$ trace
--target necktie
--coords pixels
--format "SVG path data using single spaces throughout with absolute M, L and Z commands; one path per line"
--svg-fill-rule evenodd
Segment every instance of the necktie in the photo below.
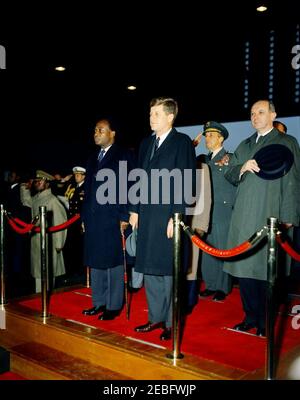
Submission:
M 207 157 L 208 157 L 209 162 L 212 158 L 213 152 L 210 152 Z
M 160 139 L 158 136 L 155 141 L 154 150 L 154 154 L 156 152 L 159 146 L 159 143 Z
M 256 143 L 258 143 L 262 137 L 262 135 L 257 134 Z
M 105 150 L 103 149 L 99 152 L 98 159 L 98 163 L 99 165 L 102 160 L 105 154 Z
M 160 139 L 161 138 L 157 137 L 154 142 L 154 143 L 151 154 L 150 160 L 152 159 L 159 146 L 159 143 Z

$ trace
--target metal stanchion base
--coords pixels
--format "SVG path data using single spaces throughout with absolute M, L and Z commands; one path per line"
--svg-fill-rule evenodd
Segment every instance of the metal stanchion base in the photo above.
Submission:
M 167 358 L 172 359 L 180 359 L 184 358 L 184 355 L 181 353 L 180 353 L 175 357 L 173 353 L 170 354 L 170 353 L 166 355 Z
M 6 312 L 4 307 L 3 304 L 0 307 L 0 329 L 6 329 Z
M 44 322 L 51 317 L 51 314 L 49 314 L 45 316 L 42 314 L 41 313 L 40 318 L 42 318 Z

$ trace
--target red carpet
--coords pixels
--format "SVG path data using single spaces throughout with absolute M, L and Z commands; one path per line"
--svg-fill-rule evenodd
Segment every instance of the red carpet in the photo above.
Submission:
M 231 327 L 243 319 L 243 313 L 238 289 L 234 288 L 232 292 L 224 302 L 215 302 L 210 299 L 200 299 L 192 314 L 187 317 L 181 349 L 183 353 L 187 353 L 234 367 L 249 371 L 264 367 L 265 357 L 266 339 L 226 329 Z M 162 346 L 172 349 L 172 341 L 162 342 L 159 338 L 161 331 L 157 330 L 147 333 L 134 333 L 134 327 L 147 322 L 147 308 L 145 296 L 143 289 L 133 295 L 131 305 L 130 320 L 126 321 L 125 308 L 120 316 L 112 321 L 99 321 L 95 315 L 91 317 L 82 315 L 82 310 L 91 307 L 90 289 L 84 288 L 80 289 L 73 289 L 68 292 L 51 295 L 50 314 L 84 323 L 89 325 Z M 281 354 L 300 344 L 300 330 L 293 329 L 291 325 L 292 316 L 279 316 L 277 321 L 276 330 L 279 354 Z M 20 302 L 20 304 L 35 310 L 41 310 L 41 300 L 39 298 Z
M 9 371 L 1 374 L 0 375 L 0 380 L 25 380 L 27 379 L 19 375 Z

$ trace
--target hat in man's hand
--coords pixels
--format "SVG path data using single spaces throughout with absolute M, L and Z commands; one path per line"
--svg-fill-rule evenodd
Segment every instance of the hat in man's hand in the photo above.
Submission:
M 270 180 L 278 179 L 288 173 L 293 164 L 294 160 L 293 154 L 289 148 L 283 145 L 279 144 L 271 144 L 262 148 L 256 152 L 253 158 L 255 159 L 261 171 L 255 173 L 263 179 Z
M 35 175 L 35 179 L 41 179 L 49 181 L 53 181 L 55 178 L 53 176 L 46 172 L 42 170 L 37 170 Z
M 228 131 L 225 127 L 225 126 L 215 121 L 207 121 L 204 126 L 204 130 L 203 135 L 205 136 L 207 132 L 217 132 L 223 136 L 225 141 L 227 139 L 229 135 Z
M 127 237 L 126 242 L 126 250 L 129 256 L 134 257 L 136 256 L 136 252 L 137 234 L 137 229 L 134 229 L 131 234 Z

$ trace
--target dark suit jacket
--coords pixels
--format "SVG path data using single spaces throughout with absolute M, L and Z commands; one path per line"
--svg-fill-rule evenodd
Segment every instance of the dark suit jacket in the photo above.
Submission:
M 118 185 L 119 177 L 119 161 L 127 161 L 128 171 L 130 171 L 134 165 L 134 160 L 133 155 L 130 151 L 123 149 L 117 145 L 113 144 L 99 165 L 97 159 L 100 147 L 88 160 L 85 184 L 85 196 L 83 204 L 81 218 L 85 225 L 84 246 L 84 262 L 86 266 L 98 269 L 106 269 L 123 264 L 123 257 L 122 244 L 120 230 L 120 221 L 129 221 L 128 204 L 120 204 L 119 199 Z M 111 199 L 105 204 L 99 204 L 97 200 L 97 191 L 107 183 L 98 181 L 96 179 L 97 172 L 104 169 L 109 169 L 116 177 L 116 192 L 115 201 Z

